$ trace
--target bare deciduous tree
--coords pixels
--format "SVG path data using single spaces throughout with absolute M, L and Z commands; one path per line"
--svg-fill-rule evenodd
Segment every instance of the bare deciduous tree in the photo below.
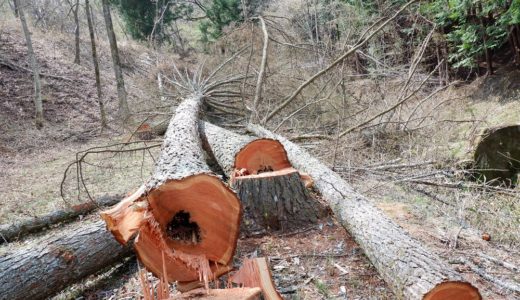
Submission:
M 101 124 L 102 128 L 107 126 L 106 114 L 102 97 L 102 92 L 101 87 L 99 66 L 98 62 L 96 46 L 95 39 L 94 30 L 90 8 L 89 0 L 85 0 L 85 6 L 86 14 L 88 25 L 89 33 L 91 42 L 92 56 L 94 67 L 95 77 L 97 90 L 98 100 L 100 111 Z
M 42 128 L 44 120 L 43 113 L 43 108 L 41 94 L 41 85 L 39 71 L 39 66 L 34 53 L 32 45 L 31 34 L 28 27 L 23 8 L 19 0 L 14 0 L 14 4 L 18 13 L 21 23 L 25 37 L 29 56 L 31 62 L 31 66 L 33 74 L 34 88 L 35 119 L 37 129 L 38 128 Z
M 109 5 L 108 0 L 102 0 L 102 5 L 106 28 L 109 41 L 110 45 L 111 53 L 116 80 L 119 103 L 119 113 L 122 120 L 126 122 L 130 115 L 130 111 L 128 105 L 127 98 L 127 94 L 125 88 L 123 76 L 118 50 L 116 37 L 114 32 L 113 27 L 110 9 Z

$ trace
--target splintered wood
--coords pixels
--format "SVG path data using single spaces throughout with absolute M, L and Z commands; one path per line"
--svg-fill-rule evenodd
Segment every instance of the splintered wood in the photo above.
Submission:
M 109 229 L 120 243 L 125 244 L 134 239 L 134 247 L 138 257 L 145 267 L 158 277 L 171 282 L 177 281 L 181 282 L 204 281 L 207 288 L 208 282 L 229 271 L 229 265 L 234 254 L 239 231 L 241 206 L 236 194 L 211 172 L 205 161 L 198 132 L 199 112 L 203 95 L 195 94 L 185 99 L 178 107 L 175 115 L 170 122 L 155 170 L 149 181 L 136 192 L 111 209 L 105 211 L 101 214 Z M 164 254 L 164 265 L 161 258 Z
M 231 276 L 230 281 L 236 284 L 238 284 L 244 287 L 257 287 L 261 289 L 265 300 L 282 300 L 281 295 L 277 291 L 272 280 L 272 277 L 266 257 L 261 258 L 245 259 L 241 268 Z

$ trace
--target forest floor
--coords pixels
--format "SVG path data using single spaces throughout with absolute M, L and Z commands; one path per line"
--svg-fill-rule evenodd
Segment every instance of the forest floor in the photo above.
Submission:
M 59 187 L 66 168 L 79 152 L 93 147 L 129 141 L 132 129 L 110 129 L 100 132 L 94 81 L 88 63 L 78 66 L 65 59 L 71 57 L 71 49 L 59 44 L 59 40 L 54 44 L 35 39 L 35 50 L 41 61 L 42 73 L 55 76 L 43 76 L 44 105 L 46 125 L 41 131 L 33 126 L 32 89 L 30 74 L 22 68 L 28 67 L 21 33 L 12 27 L 4 26 L 0 28 L 0 57 L 19 67 L 0 64 L 0 167 L 0 224 L 43 214 L 68 205 L 60 196 Z M 413 185 L 390 179 L 370 169 L 360 155 L 346 151 L 336 158 L 334 142 L 315 142 L 302 144 L 326 163 L 333 161 L 333 166 L 352 166 L 341 175 L 359 191 L 364 194 L 411 235 L 447 261 L 469 281 L 479 288 L 485 299 L 514 299 L 520 296 L 483 278 L 463 264 L 456 263 L 461 256 L 499 280 L 520 282 L 520 275 L 487 260 L 483 254 L 520 266 L 518 219 L 501 217 L 516 211 L 519 199 L 513 198 L 510 211 L 503 211 L 502 204 L 491 195 L 476 194 L 468 190 L 456 191 Z M 322 221 L 317 227 L 290 236 L 276 235 L 239 240 L 237 261 L 252 255 L 265 256 L 269 258 L 276 284 L 280 291 L 290 299 L 391 299 L 396 298 L 347 232 L 331 218 Z M 131 154 L 105 155 L 93 155 L 90 161 L 91 168 L 86 167 L 87 181 L 93 196 L 130 192 L 144 182 L 151 171 L 158 147 L 150 152 L 143 151 Z M 56 298 L 109 299 L 132 299 L 141 294 L 135 258 L 129 260 L 70 288 Z M 150 99 L 159 97 L 151 91 L 148 75 L 128 66 L 124 71 L 128 80 L 127 87 L 132 103 L 138 107 L 144 103 L 152 107 L 159 106 Z M 66 182 L 66 201 L 86 201 L 88 196 L 74 194 L 78 178 L 70 177 Z M 514 107 L 517 101 L 497 104 L 482 102 L 475 104 L 482 112 L 491 107 L 506 111 Z M 116 101 L 114 87 L 104 89 L 109 114 L 115 115 Z M 475 214 L 474 210 L 480 211 L 482 204 L 474 204 L 472 198 L 484 202 L 489 215 Z M 409 168 L 398 172 L 400 177 L 417 175 L 417 169 Z M 104 83 L 112 79 L 110 67 L 101 70 Z M 378 158 L 390 165 L 398 151 L 392 150 L 394 154 Z M 108 66 L 108 51 L 101 46 L 103 65 Z M 436 165 L 421 167 L 422 171 L 437 172 Z M 491 232 L 491 242 L 481 239 L 482 232 Z M 137 61 L 139 56 L 128 55 L 127 61 Z M 374 154 L 369 161 L 377 162 Z M 401 161 L 409 165 L 414 161 Z M 82 60 L 88 62 L 88 54 Z

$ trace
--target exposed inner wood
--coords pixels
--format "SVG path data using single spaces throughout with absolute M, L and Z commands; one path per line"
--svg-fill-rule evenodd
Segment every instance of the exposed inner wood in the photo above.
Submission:
M 471 285 L 465 282 L 445 282 L 440 284 L 433 289 L 426 295 L 425 294 L 424 300 L 452 300 L 477 300 L 482 299 L 477 289 Z
M 264 172 L 276 171 L 287 168 L 291 168 L 292 166 L 287 158 L 287 154 L 282 144 L 275 140 L 269 139 L 258 139 L 249 143 L 236 154 L 234 168 L 237 170 L 246 169 L 248 174 L 258 174 Z
M 231 276 L 230 281 L 244 287 L 258 287 L 262 289 L 264 299 L 269 300 L 279 300 L 283 299 L 276 289 L 274 284 L 267 260 L 265 257 L 259 258 L 245 259 L 241 268 Z
M 112 209 L 101 213 L 108 227 L 120 243 L 126 243 L 135 237 L 134 247 L 138 257 L 148 270 L 160 278 L 166 278 L 169 282 L 178 281 L 184 282 L 203 281 L 208 287 L 208 282 L 230 270 L 229 264 L 233 256 L 238 236 L 241 212 L 241 206 L 236 194 L 217 177 L 212 174 L 205 160 L 198 130 L 199 112 L 203 96 L 198 93 L 185 98 L 177 108 L 175 115 L 170 121 L 156 166 L 151 178 L 139 190 Z M 160 260 L 164 253 L 165 260 Z
M 290 160 L 294 167 L 310 174 L 315 181 L 315 187 L 329 204 L 337 219 L 351 234 L 375 267 L 392 289 L 398 298 L 411 299 L 422 299 L 432 291 L 443 290 L 464 290 L 470 295 L 475 295 L 474 299 L 481 299 L 478 290 L 469 283 L 465 283 L 461 275 L 453 270 L 448 264 L 417 241 L 409 236 L 405 231 L 378 209 L 367 199 L 352 189 L 348 183 L 322 163 L 292 142 L 257 125 L 248 124 L 248 130 L 259 136 L 278 139 L 286 149 Z M 444 292 L 439 297 L 433 299 L 441 299 Z M 455 282 L 460 284 L 449 284 Z

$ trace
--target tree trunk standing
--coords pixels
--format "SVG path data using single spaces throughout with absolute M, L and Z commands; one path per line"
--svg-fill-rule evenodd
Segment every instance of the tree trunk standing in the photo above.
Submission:
M 94 29 L 90 7 L 89 0 L 85 0 L 85 7 L 88 26 L 91 43 L 92 58 L 94 67 L 96 84 L 98 100 L 99 107 L 100 111 L 101 127 L 104 128 L 107 126 L 106 114 L 102 97 L 102 91 L 100 79 L 99 63 L 98 62 L 96 45 L 95 38 Z
M 67 286 L 116 262 L 122 258 L 131 254 L 130 248 L 122 246 L 114 240 L 112 236 L 106 229 L 103 221 L 92 222 L 84 221 L 77 223 L 58 232 L 52 232 L 28 244 L 24 244 L 19 247 L 5 247 L 1 249 L 0 262 L 0 299 L 44 299 L 55 294 Z
M 127 94 L 125 88 L 122 70 L 120 62 L 116 37 L 114 32 L 109 3 L 108 4 L 108 0 L 101 0 L 102 4 L 104 18 L 111 51 L 112 58 L 114 71 L 117 85 L 118 96 L 119 102 L 119 114 L 123 122 L 127 122 L 130 116 L 130 111 L 128 105 L 127 98 Z
M 32 45 L 31 37 L 31 33 L 28 28 L 23 8 L 19 0 L 14 0 L 14 4 L 18 11 L 19 16 L 25 37 L 28 50 L 28 54 L 31 62 L 31 66 L 33 74 L 34 88 L 35 119 L 36 127 L 42 129 L 44 120 L 43 113 L 43 108 L 41 94 L 41 85 L 39 71 L 39 66 L 34 53 Z
M 76 0 L 73 11 L 75 26 L 75 54 L 74 63 L 76 64 L 80 64 L 80 27 L 78 14 L 79 8 L 79 0 Z
M 278 139 L 284 146 L 293 165 L 301 171 L 308 172 L 315 181 L 315 186 L 329 204 L 337 219 L 351 234 L 383 278 L 390 286 L 398 298 L 438 300 L 443 299 L 481 299 L 478 290 L 470 284 L 464 281 L 462 277 L 436 255 L 430 252 L 415 240 L 364 197 L 353 190 L 341 177 L 296 145 L 284 138 L 274 134 L 259 126 L 250 124 L 247 129 L 259 136 Z
M 11 6 L 13 10 L 14 15 L 17 19 L 19 16 L 19 14 L 17 2 L 16 0 L 13 0 L 12 6 Z M 9 1 L 10 6 L 11 5 L 11 1 Z

